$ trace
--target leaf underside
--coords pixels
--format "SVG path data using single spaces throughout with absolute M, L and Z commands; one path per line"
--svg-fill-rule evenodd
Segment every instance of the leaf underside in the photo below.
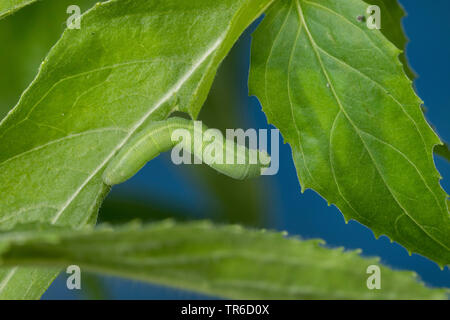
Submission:
M 222 0 L 219 4 L 206 0 L 192 2 L 181 0 L 117 0 L 98 4 L 82 17 L 80 30 L 66 30 L 44 61 L 36 78 L 23 95 L 17 105 L 0 124 L 0 226 L 10 226 L 18 222 L 41 220 L 63 225 L 78 226 L 95 223 L 98 208 L 108 190 L 102 181 L 101 176 L 106 164 L 123 145 L 143 127 L 150 122 L 163 119 L 176 110 L 188 112 L 193 118 L 197 116 L 209 90 L 218 66 L 245 28 L 260 15 L 274 0 Z M 0 274 L 0 298 L 22 298 L 20 292 L 13 289 L 20 283 L 30 283 L 27 297 L 39 298 L 50 282 L 56 274 L 39 276 L 18 269 Z
M 107 4 L 108 10 L 104 11 L 103 6 L 99 6 L 88 15 L 88 19 L 83 18 L 83 26 L 90 26 L 82 35 L 69 31 L 65 33 L 62 39 L 55 47 L 47 58 L 37 78 L 21 100 L 13 113 L 0 125 L 0 138 L 2 145 L 6 139 L 10 141 L 10 146 L 0 152 L 0 164 L 2 171 L 6 171 L 1 181 L 6 181 L 6 187 L 0 190 L 1 199 L 7 194 L 7 203 L 0 203 L 0 225 L 8 227 L 16 223 L 37 220 L 46 220 L 59 224 L 68 224 L 74 226 L 95 223 L 98 207 L 106 193 L 107 189 L 101 182 L 99 178 L 102 168 L 96 166 L 97 173 L 89 172 L 92 163 L 103 157 L 111 147 L 118 149 L 120 144 L 114 144 L 130 134 L 130 126 L 142 121 L 142 115 L 148 106 L 158 98 L 158 102 L 163 101 L 159 107 L 154 110 L 154 119 L 162 119 L 173 110 L 178 109 L 189 112 L 193 118 L 198 114 L 201 105 L 208 91 L 218 65 L 241 32 L 271 1 L 251 1 L 245 5 L 243 1 L 223 1 L 223 7 L 220 13 L 214 11 L 213 6 L 205 2 L 192 10 L 192 16 L 172 19 L 166 19 L 166 15 L 173 14 L 180 6 L 181 0 L 174 1 L 173 8 L 170 3 L 161 4 L 156 0 L 159 12 L 150 4 L 146 4 L 141 1 L 128 1 L 122 0 Z M 28 299 L 39 298 L 51 282 L 57 273 L 56 269 L 25 268 L 0 269 L 0 298 L 24 298 Z M 413 120 L 422 138 L 426 154 L 439 141 L 436 137 L 415 113 L 415 109 L 419 102 L 418 97 L 414 100 L 406 88 L 404 79 L 397 85 L 399 74 L 387 77 L 383 74 L 382 70 L 378 70 L 374 81 L 380 80 L 381 84 L 385 86 L 387 95 L 392 95 L 391 90 L 398 94 L 397 98 Z M 298 55 L 297 41 L 306 36 L 311 42 L 310 50 L 314 51 L 320 67 L 337 68 L 316 51 L 321 49 L 316 44 L 327 43 L 326 39 L 316 38 L 317 34 L 321 35 L 325 25 L 320 26 L 321 15 L 314 12 L 310 9 L 301 9 L 308 5 L 308 1 L 298 1 L 298 6 L 303 15 L 303 19 L 298 14 L 298 28 L 303 22 L 309 31 L 304 34 L 300 30 L 295 37 L 295 47 L 288 52 L 295 52 L 288 55 L 289 66 L 287 70 L 291 70 L 292 60 Z M 383 18 L 383 34 L 399 48 L 403 50 L 407 40 L 397 26 L 404 13 L 396 1 L 374 0 L 369 3 L 379 5 L 383 13 L 388 12 L 390 16 Z M 339 187 L 327 186 L 328 191 L 336 192 L 337 187 L 339 194 L 337 198 L 351 207 L 351 211 L 355 210 L 351 205 L 364 208 L 369 196 L 377 190 L 371 190 L 366 196 L 353 198 L 349 200 L 343 197 L 346 192 L 350 193 L 348 185 L 352 178 L 363 179 L 357 174 L 343 178 L 346 166 L 339 163 L 340 169 L 334 180 Z M 399 71 L 399 64 L 392 62 L 400 52 L 395 50 L 377 34 L 374 39 L 368 37 L 372 42 L 371 48 L 362 48 L 361 43 L 353 43 L 347 47 L 348 51 L 362 52 L 372 50 L 377 50 L 374 44 L 384 43 L 378 51 L 389 57 L 393 57 L 390 64 L 395 66 L 392 70 Z M 402 298 L 407 291 L 410 298 L 443 298 L 443 292 L 431 291 L 427 289 L 416 290 L 417 284 L 403 292 L 394 290 L 387 294 L 384 298 Z M 341 86 L 333 85 L 332 92 L 343 94 L 339 89 L 345 87 L 346 83 L 358 84 L 361 96 L 365 91 L 361 89 L 361 81 L 353 82 L 354 77 L 342 78 L 337 70 L 324 69 L 324 75 L 330 88 L 332 83 L 329 79 L 341 81 Z M 345 19 L 353 19 L 351 9 L 333 1 L 311 1 L 309 4 L 323 6 L 333 14 L 338 13 Z M 436 220 L 443 217 L 443 224 L 439 233 L 438 223 L 429 224 L 425 222 L 421 231 L 433 230 L 438 235 L 446 235 L 448 230 L 448 213 L 441 216 L 435 211 L 423 218 Z M 415 251 L 414 246 L 422 240 L 415 241 L 410 247 L 405 245 L 410 239 L 409 234 L 416 234 L 415 230 L 406 224 L 406 236 L 403 231 L 395 238 L 380 227 L 380 230 L 372 228 L 377 234 L 384 233 L 403 244 L 410 250 Z M 0 19 L 28 4 L 35 1 L 6 1 L 0 4 Z M 244 290 L 242 294 L 246 297 L 250 294 L 254 295 L 256 291 L 260 292 L 265 296 L 273 294 L 273 299 L 280 296 L 273 291 L 277 288 L 272 286 L 260 288 L 261 283 L 257 283 L 258 291 L 254 287 L 252 283 L 249 290 Z M 34 192 L 43 186 L 47 186 L 54 191 L 59 188 L 61 192 L 52 198 L 45 201 L 38 195 L 34 197 L 30 196 L 34 187 Z M 379 208 L 363 213 L 364 219 L 360 216 L 355 219 L 363 222 L 384 209 L 384 197 L 369 200 L 378 204 Z M 212 291 L 201 289 L 201 291 L 214 294 L 222 292 L 229 292 L 223 295 L 235 297 L 242 291 L 231 284 L 230 288 L 220 288 L 216 286 Z M 268 17 L 260 28 L 262 31 L 268 19 L 274 20 L 273 24 L 279 27 L 280 35 L 284 36 L 285 45 L 290 41 L 281 30 L 280 19 L 273 16 L 274 11 L 279 9 L 274 9 L 269 12 Z M 316 296 L 319 292 L 310 292 L 311 287 L 306 290 L 302 287 L 298 292 L 293 287 L 291 296 L 306 298 Z M 76 196 L 67 198 L 68 193 L 73 191 L 78 182 L 75 176 L 79 173 L 90 174 L 87 180 L 75 190 Z M 308 171 L 309 178 L 312 179 L 311 171 L 315 177 L 323 177 L 328 170 L 324 168 L 310 171 L 309 162 L 302 161 L 309 166 L 302 169 Z M 176 35 L 181 32 L 187 35 L 180 41 L 177 37 L 176 42 L 182 49 L 176 52 L 169 52 L 170 42 L 175 42 Z M 345 45 L 338 53 L 337 58 L 344 62 L 355 62 L 353 55 L 350 60 Z M 165 72 L 169 75 L 163 79 L 164 84 L 160 88 L 154 89 L 151 78 L 158 75 L 156 83 L 160 84 L 161 72 Z M 161 27 L 174 37 L 159 34 L 158 40 L 163 40 L 156 44 L 150 42 Z M 311 150 L 315 142 L 319 146 L 319 139 L 309 133 L 301 135 L 315 141 L 308 141 L 307 149 Z M 427 171 L 429 167 L 410 161 L 416 168 L 418 173 L 426 172 L 435 172 L 433 163 L 431 171 Z M 413 71 L 407 66 L 405 57 L 402 53 L 399 58 L 404 64 L 406 73 L 412 80 L 415 76 Z M 429 191 L 435 194 L 437 203 L 443 196 L 447 197 L 440 188 L 433 188 L 429 187 Z M 295 161 L 301 177 L 302 171 L 298 163 L 299 156 L 295 145 L 284 136 L 293 148 Z M 287 1 L 275 6 L 285 11 L 285 18 L 292 23 L 292 14 L 286 12 L 285 5 L 292 2 Z M 424 174 L 423 182 L 428 188 L 427 182 L 435 186 L 439 177 L 435 175 L 434 180 Z M 391 160 L 389 154 L 373 147 L 379 157 L 386 161 Z M 335 155 L 329 146 L 329 154 L 334 155 L 333 159 L 346 160 L 353 157 L 341 157 L 343 152 Z M 361 72 L 368 71 L 372 72 L 370 64 L 365 68 L 357 64 L 354 69 Z M 20 132 L 35 133 L 37 137 L 20 138 Z M 339 292 L 328 296 L 334 298 L 346 296 L 350 292 Z M 78 157 L 81 151 L 81 160 L 78 166 L 73 168 L 74 156 Z M 423 246 L 426 250 L 435 251 L 436 242 L 428 246 L 426 242 Z M 48 259 L 43 263 L 52 266 L 65 266 Z M 448 250 L 443 256 L 443 262 L 433 259 L 441 264 L 448 264 Z M 265 48 L 275 47 L 274 40 L 281 41 L 274 37 L 263 40 L 273 42 Z M 27 183 L 26 179 L 30 179 L 32 183 L 22 194 L 20 190 Z M 411 212 L 405 212 L 397 216 L 396 221 L 403 219 Z M 168 88 L 174 89 L 171 96 L 161 95 Z M 391 173 L 388 164 L 381 162 L 383 169 L 380 174 L 385 170 Z M 407 197 L 409 201 L 413 201 L 414 197 L 408 198 L 411 193 L 402 193 L 401 198 Z M 305 81 L 300 75 L 294 77 L 287 72 L 289 78 Z M 344 103 L 342 107 L 349 108 L 340 111 L 352 111 L 351 105 Z M 162 283 L 170 284 L 172 277 L 161 279 Z M 387 221 L 392 220 L 391 210 L 389 213 L 384 212 Z M 72 88 L 78 89 L 73 95 L 66 98 L 65 94 L 69 95 Z M 314 105 L 307 99 L 306 107 L 314 109 Z M 280 130 L 284 133 L 292 129 L 292 123 L 285 129 Z M 100 114 L 104 115 L 107 120 L 91 116 Z M 93 268 L 103 269 L 106 265 L 101 261 L 99 266 Z M 114 268 L 109 272 L 123 274 L 120 270 Z M 218 40 L 212 46 L 207 43 L 210 39 Z M 19 247 L 23 249 L 32 243 L 22 243 Z M 298 103 L 291 109 L 293 114 L 298 114 L 296 107 Z M 388 190 L 393 187 L 387 182 L 382 179 Z M 397 273 L 396 277 L 407 279 L 406 275 Z M 140 44 L 139 52 L 130 52 L 136 49 L 136 43 Z M 343 211 L 346 219 L 355 218 Z M 448 238 L 439 237 L 447 241 L 443 243 L 448 249 Z M 218 22 L 217 29 L 210 30 L 212 25 Z M 314 185 L 305 185 L 301 186 L 313 188 L 320 192 Z M 119 32 L 117 25 L 122 27 L 121 22 L 126 27 Z M 103 138 L 110 144 L 103 148 Z M 36 240 L 32 232 L 29 236 L 39 243 L 39 236 Z M 14 256 L 17 252 L 13 250 L 6 253 Z M 108 19 L 118 23 L 114 28 Z M 111 31 L 110 33 L 99 32 L 104 28 Z M 351 101 L 356 97 L 348 97 L 343 101 Z M 206 18 L 206 22 L 200 22 L 198 17 Z M 146 58 L 142 61 L 134 60 L 141 56 Z M 320 125 L 326 123 L 325 118 L 320 119 Z M 105 153 L 98 155 L 93 155 L 97 150 Z M 135 96 L 134 87 L 141 89 Z M 149 8 L 158 13 L 150 15 Z M 132 18 L 133 16 L 141 19 L 139 23 Z M 222 37 L 216 37 L 219 33 L 222 26 Z M 198 61 L 204 59 L 198 64 L 193 63 L 196 57 Z M 67 177 L 71 178 L 70 183 L 64 183 Z M 312 78 L 319 76 L 312 74 L 305 79 Z M 144 272 L 143 278 L 148 280 L 149 276 Z M 121 91 L 120 95 L 114 95 L 115 90 Z M 147 104 L 145 107 L 141 106 L 135 107 L 140 103 Z M 113 133 L 117 128 L 117 137 L 113 137 Z M 384 69 L 387 74 L 389 70 L 386 64 Z M 396 143 L 388 142 L 391 146 L 396 147 Z M 63 200 L 67 207 L 60 207 Z M 268 54 L 268 60 L 272 60 L 272 54 Z M 355 124 L 359 125 L 360 118 L 356 119 Z M 128 47 L 120 48 L 121 43 L 125 46 L 129 43 Z M 405 158 L 410 157 L 409 153 L 404 153 Z M 340 191 L 342 178 L 344 188 Z M 189 288 L 192 284 L 187 283 L 184 287 Z M 329 291 L 320 292 L 321 297 Z M 116 112 L 109 116 L 110 109 Z M 136 116 L 132 113 L 136 111 L 141 112 Z M 304 285 L 306 280 L 302 279 L 300 284 Z M 365 55 L 358 63 L 362 62 L 367 56 Z M 148 121 L 152 121 L 153 117 L 149 115 Z M 364 186 L 364 180 L 357 183 Z M 14 183 L 18 185 L 17 189 L 12 187 Z M 129 40 L 130 30 L 134 30 Z M 146 46 L 146 42 L 151 46 L 150 50 Z M 256 59 L 253 55 L 253 68 Z M 67 122 L 66 111 L 70 116 Z M 153 31 L 150 35 L 146 34 L 149 30 Z M 380 56 L 375 65 L 382 60 Z M 142 68 L 133 66 L 138 63 Z M 221 16 L 217 22 L 217 13 Z M 118 38 L 113 38 L 114 34 L 118 34 Z M 309 26 L 310 20 L 315 25 Z M 334 46 L 326 47 L 336 50 Z M 309 88 L 304 84 L 303 90 Z M 345 131 L 341 136 L 347 137 Z M 10 163 L 6 170 L 4 165 Z M 330 200 L 336 197 L 325 197 Z M 121 235 L 127 234 L 124 229 Z M 354 112 L 346 112 L 352 116 Z M 344 143 L 348 147 L 349 140 Z M 275 32 L 269 32 L 273 37 Z M 352 40 L 362 40 L 356 37 Z M 373 162 L 375 167 L 378 160 Z M 89 169 L 85 171 L 85 164 Z M 332 181 L 325 181 L 326 185 Z M 20 203 L 27 203 L 21 207 Z M 291 90 L 288 84 L 289 95 Z M 177 13 L 181 14 L 183 8 Z M 379 110 L 380 114 L 387 116 Z M 87 152 L 86 146 L 91 150 Z M 150 92 L 149 96 L 143 95 Z M 299 126 L 300 122 L 293 125 Z M 24 177 L 23 172 L 28 172 Z M 397 192 L 397 187 L 392 189 Z M 390 193 L 395 199 L 395 194 Z M 189 24 L 189 28 L 183 27 Z M 177 57 L 181 61 L 175 61 Z M 391 86 L 394 82 L 397 86 Z M 297 83 L 293 88 L 297 89 Z M 124 114 L 124 118 L 118 111 Z M 100 120 L 99 124 L 93 124 Z M 365 167 L 362 163 L 359 167 Z M 182 75 L 185 70 L 189 71 Z M 29 103 L 34 104 L 31 108 Z M 69 104 L 63 103 L 67 100 Z M 346 120 L 351 122 L 352 118 Z M 405 238 L 404 242 L 399 240 Z M 276 115 L 282 118 L 281 114 Z M 50 114 L 50 118 L 45 115 Z M 374 219 L 376 223 L 380 222 Z M 320 175 L 316 176 L 319 171 Z
M 378 259 L 361 258 L 358 251 L 345 252 L 341 249 L 328 249 L 320 246 L 321 242 L 316 240 L 304 241 L 286 237 L 280 233 L 247 230 L 237 226 L 214 226 L 208 223 L 197 223 L 175 224 L 171 221 L 145 226 L 133 224 L 115 229 L 104 227 L 94 230 L 72 231 L 52 226 L 36 225 L 23 226 L 0 235 L 0 263 L 12 265 L 17 263 L 61 267 L 76 263 L 84 271 L 95 271 L 139 279 L 227 298 L 240 299 L 446 299 L 446 290 L 431 289 L 418 282 L 413 272 L 394 271 L 380 264 Z M 366 283 L 369 276 L 366 272 L 370 265 L 378 265 L 381 269 L 381 290 L 369 290 Z
M 443 145 L 441 145 L 437 146 L 435 150 L 436 154 L 440 156 L 448 161 L 450 161 L 450 149 L 448 144 L 446 143 Z
M 377 237 L 383 234 L 404 246 L 408 251 L 422 254 L 442 266 L 450 264 L 450 218 L 446 203 L 447 195 L 440 186 L 440 178 L 433 161 L 433 147 L 441 142 L 425 120 L 420 108 L 421 100 L 417 97 L 398 57 L 401 51 L 393 45 L 378 30 L 371 30 L 356 18 L 366 12 L 367 4 L 359 0 L 338 1 L 334 0 L 291 0 L 276 2 L 270 9 L 254 36 L 252 50 L 252 63 L 250 77 L 250 92 L 259 98 L 269 121 L 279 128 L 285 139 L 291 146 L 302 189 L 311 188 L 341 210 L 346 220 L 354 219 L 369 227 Z

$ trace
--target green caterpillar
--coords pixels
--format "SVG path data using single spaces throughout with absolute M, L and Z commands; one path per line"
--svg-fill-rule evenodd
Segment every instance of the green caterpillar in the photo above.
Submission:
M 208 134 L 208 129 L 205 125 L 196 126 L 194 121 L 187 120 L 182 118 L 174 117 L 164 121 L 154 122 L 128 142 L 110 162 L 104 172 L 103 177 L 104 183 L 111 186 L 125 182 L 133 176 L 149 161 L 157 157 L 160 153 L 168 151 L 176 146 L 192 153 L 197 159 L 201 159 L 208 165 L 217 171 L 234 179 L 241 180 L 257 177 L 262 174 L 264 170 L 268 168 L 270 164 L 270 158 L 266 152 L 251 149 L 238 145 L 233 141 L 225 139 L 226 143 L 214 140 L 206 144 L 203 137 L 207 135 L 207 140 L 212 136 Z M 205 148 L 220 148 L 223 153 L 223 158 L 235 160 L 230 164 L 225 161 L 216 161 L 210 157 L 203 157 Z M 181 139 L 173 138 L 180 129 L 189 134 L 192 139 Z

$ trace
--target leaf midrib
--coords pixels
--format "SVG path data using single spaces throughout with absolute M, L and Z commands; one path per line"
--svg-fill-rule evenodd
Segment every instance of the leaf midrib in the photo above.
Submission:
M 111 152 L 105 159 L 93 172 L 67 200 L 51 221 L 52 224 L 55 224 L 65 210 L 95 175 L 109 162 L 119 149 L 123 147 L 132 136 L 145 122 L 152 114 L 179 91 L 182 87 L 191 77 L 195 72 L 211 55 L 221 44 L 223 39 L 225 38 L 226 32 L 225 32 L 210 46 L 202 56 L 196 59 L 196 61 L 190 69 L 176 82 L 160 100 L 156 102 L 142 118 L 134 125 L 126 136 Z

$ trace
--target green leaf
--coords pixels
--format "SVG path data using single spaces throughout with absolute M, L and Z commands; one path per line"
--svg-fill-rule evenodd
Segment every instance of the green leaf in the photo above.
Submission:
M 11 225 L 18 221 L 44 220 L 56 224 L 79 226 L 95 222 L 98 208 L 108 190 L 100 178 L 105 166 L 118 150 L 148 122 L 164 119 L 175 110 L 188 112 L 192 117 L 196 117 L 207 95 L 218 66 L 245 28 L 262 13 L 274 0 L 223 0 L 219 3 L 203 0 L 193 3 L 182 0 L 165 1 L 117 0 L 99 4 L 82 16 L 81 29 L 67 30 L 45 59 L 36 78 L 22 96 L 18 104 L 0 124 L 0 224 Z M 8 296 L 16 276 L 9 274 L 1 279 L 0 297 Z M 35 297 L 39 296 L 45 288 L 37 288 Z M 21 277 L 17 281 L 25 282 Z
M 0 3 L 0 19 L 4 18 L 9 15 L 28 5 L 37 1 L 38 0 L 2 0 Z
M 440 178 L 433 161 L 433 147 L 441 142 L 425 120 L 420 108 L 421 102 L 414 92 L 398 58 L 400 51 L 377 30 L 370 30 L 356 18 L 365 13 L 367 4 L 359 0 L 338 1 L 334 0 L 291 0 L 274 3 L 256 32 L 253 43 L 250 89 L 260 100 L 269 121 L 279 128 L 285 139 L 291 146 L 301 185 L 314 190 L 341 210 L 346 220 L 354 219 L 371 228 L 377 237 L 384 234 L 401 244 L 409 251 L 421 254 L 443 266 L 450 264 L 450 217 L 446 204 L 447 195 L 440 186 Z
M 364 0 L 367 4 L 379 6 L 381 11 L 381 31 L 385 37 L 395 45 L 399 49 L 403 51 L 400 54 L 399 58 L 402 63 L 406 73 L 411 80 L 414 80 L 417 76 L 413 69 L 410 67 L 405 53 L 407 45 L 409 41 L 404 32 L 402 24 L 402 20 L 406 15 L 404 10 L 397 0 Z
M 197 223 L 175 224 L 171 222 L 164 222 L 143 227 L 135 224 L 113 229 L 102 227 L 96 230 L 81 230 L 75 231 L 49 226 L 22 226 L 12 231 L 0 234 L 0 262 L 9 265 L 20 264 L 65 267 L 72 264 L 79 265 L 82 271 L 93 271 L 134 278 L 151 282 L 228 298 L 241 299 L 446 299 L 445 290 L 431 289 L 418 282 L 414 273 L 395 271 L 380 264 L 378 259 L 361 258 L 357 251 L 345 252 L 341 249 L 328 249 L 320 246 L 320 240 L 302 241 L 295 238 L 287 238 L 281 233 L 255 231 L 236 226 L 214 226 L 209 223 Z M 371 290 L 367 289 L 367 268 L 372 265 L 380 266 L 381 273 L 381 290 Z
M 7 43 L 8 50 L 0 50 L 0 70 L 2 70 L 0 78 L 0 120 L 12 109 L 19 99 L 22 92 L 27 88 L 29 84 L 34 78 L 40 64 L 51 48 L 61 36 L 66 26 L 66 21 L 69 16 L 66 12 L 67 7 L 75 3 L 73 0 L 57 0 L 55 1 L 44 1 L 20 11 L 8 18 L 0 21 L 0 43 Z M 76 4 L 81 8 L 82 12 L 90 8 L 95 4 L 95 0 L 77 0 Z
M 435 153 L 441 157 L 447 160 L 448 161 L 450 161 L 450 149 L 448 144 L 446 143 L 442 144 L 444 145 L 440 145 L 435 148 Z

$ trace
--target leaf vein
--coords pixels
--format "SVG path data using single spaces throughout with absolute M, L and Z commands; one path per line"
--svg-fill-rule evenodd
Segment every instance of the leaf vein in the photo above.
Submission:
M 66 141 L 67 140 L 78 137 L 86 135 L 104 132 L 111 131 L 119 131 L 128 132 L 124 129 L 111 127 L 109 128 L 104 128 L 92 130 L 85 131 L 80 133 L 73 134 L 54 140 L 51 141 L 39 146 L 33 147 L 33 148 L 18 154 L 12 157 L 7 159 L 0 163 L 0 167 L 11 161 L 15 160 L 30 153 L 32 153 L 51 145 Z
M 312 47 L 315 53 L 317 59 L 325 76 L 330 84 L 332 91 L 338 105 L 358 135 L 374 164 L 374 165 L 383 181 L 386 187 L 397 204 L 403 211 L 428 237 L 439 245 L 444 248 L 448 251 L 450 251 L 450 248 L 449 248 L 439 240 L 435 238 L 428 232 L 412 217 L 411 217 L 407 211 L 401 204 L 386 181 L 384 176 L 381 172 L 367 145 L 364 140 L 361 136 L 359 130 L 348 115 L 343 107 L 338 95 L 331 80 L 325 67 L 318 51 L 317 46 L 309 30 L 304 17 L 299 0 L 295 0 L 297 5 L 297 11 L 304 25 L 310 41 Z

